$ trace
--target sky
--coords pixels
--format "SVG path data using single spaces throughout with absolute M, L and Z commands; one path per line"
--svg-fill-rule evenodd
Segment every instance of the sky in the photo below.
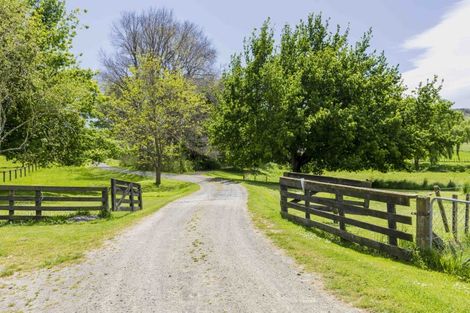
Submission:
M 74 52 L 80 55 L 79 60 L 83 66 L 97 70 L 101 68 L 99 51 L 112 52 L 109 38 L 112 24 L 119 19 L 121 13 L 127 11 L 141 11 L 152 7 L 157 8 L 164 7 L 172 10 L 178 19 L 191 21 L 200 26 L 211 40 L 218 53 L 217 67 L 221 70 L 228 64 L 231 55 L 241 51 L 244 38 L 250 34 L 254 28 L 259 28 L 265 19 L 269 17 L 278 33 L 286 23 L 294 25 L 301 19 L 305 19 L 309 13 L 321 13 L 330 18 L 333 25 L 350 26 L 351 39 L 356 40 L 371 27 L 373 32 L 372 48 L 378 51 L 384 51 L 390 64 L 398 65 L 403 75 L 404 83 L 410 88 L 416 87 L 420 82 L 437 75 L 444 80 L 443 96 L 455 103 L 454 108 L 470 107 L 470 0 L 288 0 L 240 0 L 234 1 L 212 0 L 67 0 L 68 9 L 78 8 L 86 9 L 87 13 L 81 16 L 81 22 L 90 28 L 80 30 L 74 42 Z

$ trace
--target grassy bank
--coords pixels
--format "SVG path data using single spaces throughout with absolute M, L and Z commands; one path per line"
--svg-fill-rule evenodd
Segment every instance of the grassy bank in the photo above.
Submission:
M 143 192 L 144 210 L 133 213 L 121 212 L 113 212 L 110 218 L 81 223 L 69 222 L 56 223 L 46 222 L 19 224 L 12 224 L 6 223 L 0 224 L 0 276 L 10 275 L 16 272 L 54 266 L 59 264 L 72 262 L 81 259 L 88 250 L 99 247 L 106 239 L 110 239 L 120 231 L 146 216 L 154 212 L 166 204 L 178 198 L 198 190 L 198 185 L 190 183 L 164 179 L 161 187 L 157 188 L 151 180 L 135 175 L 120 174 L 95 168 L 75 167 L 59 168 L 41 169 L 30 176 L 16 180 L 11 183 L 23 185 L 92 186 L 108 186 L 110 177 L 139 182 L 143 185 Z
M 259 228 L 278 246 L 284 250 L 308 271 L 322 274 L 326 288 L 332 291 L 344 300 L 352 303 L 356 306 L 369 309 L 375 312 L 467 312 L 470 305 L 470 284 L 462 281 L 452 275 L 419 268 L 415 265 L 403 263 L 375 254 L 370 251 L 365 252 L 327 236 L 320 232 L 299 226 L 282 219 L 279 213 L 279 193 L 277 184 L 248 181 L 243 182 L 238 174 L 219 171 L 209 173 L 213 176 L 237 180 L 245 186 L 249 193 L 248 206 L 255 224 Z

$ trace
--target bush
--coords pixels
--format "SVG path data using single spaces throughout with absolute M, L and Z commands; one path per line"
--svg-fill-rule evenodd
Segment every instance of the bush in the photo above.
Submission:
M 428 180 L 424 179 L 422 183 L 419 183 L 407 180 L 388 180 L 376 179 L 372 181 L 372 187 L 382 189 L 392 189 L 415 190 L 428 190 L 432 191 L 435 185 L 439 186 L 442 189 L 452 189 L 457 190 L 457 184 L 451 180 L 446 184 L 436 182 L 429 184 Z

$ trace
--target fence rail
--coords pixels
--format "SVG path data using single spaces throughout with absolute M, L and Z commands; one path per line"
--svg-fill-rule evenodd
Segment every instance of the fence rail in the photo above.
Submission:
M 324 176 L 305 174 L 301 173 L 289 172 L 284 172 L 283 175 L 285 177 L 301 179 L 321 182 L 328 183 L 344 185 L 360 187 L 368 188 L 372 188 L 372 182 L 368 181 L 364 181 L 356 180 L 341 178 Z
M 84 187 L 40 186 L 5 186 L 0 186 L 0 211 L 8 211 L 8 215 L 0 215 L 0 220 L 11 220 L 40 219 L 44 217 L 43 212 L 52 211 L 100 211 L 105 212 L 109 211 L 108 191 L 108 187 Z M 17 211 L 23 212 L 28 211 L 33 212 L 35 215 L 16 215 Z M 44 193 L 61 193 L 58 195 L 52 194 L 48 195 L 44 195 Z M 64 203 L 76 202 L 71 205 L 64 205 Z
M 282 217 L 305 226 L 320 229 L 346 240 L 383 251 L 402 259 L 409 259 L 410 251 L 398 245 L 398 240 L 414 242 L 413 234 L 398 229 L 397 223 L 412 225 L 412 219 L 411 215 L 398 214 L 396 210 L 397 205 L 409 207 L 412 199 L 416 199 L 417 195 L 378 190 L 364 187 L 369 186 L 367 182 L 362 182 L 328 177 L 289 173 L 286 173 L 288 177 L 280 177 L 281 211 Z M 348 225 L 388 237 L 387 243 L 377 240 L 372 236 L 365 236 L 349 229 Z M 288 209 L 290 208 L 304 215 L 292 214 Z M 375 207 L 380 204 L 385 205 L 384 211 Z M 374 200 L 374 209 L 370 208 L 370 202 Z M 385 220 L 386 223 L 375 222 L 376 219 Z
M 29 164 L 22 167 L 10 169 L 8 170 L 2 170 L 0 171 L 2 176 L 1 177 L 4 183 L 8 181 L 11 181 L 18 178 L 25 177 L 31 173 L 32 172 L 37 170 L 39 166 L 36 164 Z

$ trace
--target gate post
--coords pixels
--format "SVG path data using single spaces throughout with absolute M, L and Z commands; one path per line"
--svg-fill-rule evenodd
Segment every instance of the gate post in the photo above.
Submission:
M 115 179 L 111 178 L 111 207 L 112 211 L 115 211 L 116 209 L 116 190 L 115 185 L 116 187 Z
M 106 186 L 102 191 L 102 211 L 104 215 L 109 216 L 109 204 L 108 189 Z
M 428 197 L 419 196 L 416 201 L 416 243 L 418 247 L 423 250 L 428 250 L 432 249 L 432 214 L 430 198 Z
M 130 195 L 129 193 L 130 203 L 130 208 L 132 212 L 135 211 L 134 202 L 134 185 L 132 182 L 129 184 L 130 190 Z

